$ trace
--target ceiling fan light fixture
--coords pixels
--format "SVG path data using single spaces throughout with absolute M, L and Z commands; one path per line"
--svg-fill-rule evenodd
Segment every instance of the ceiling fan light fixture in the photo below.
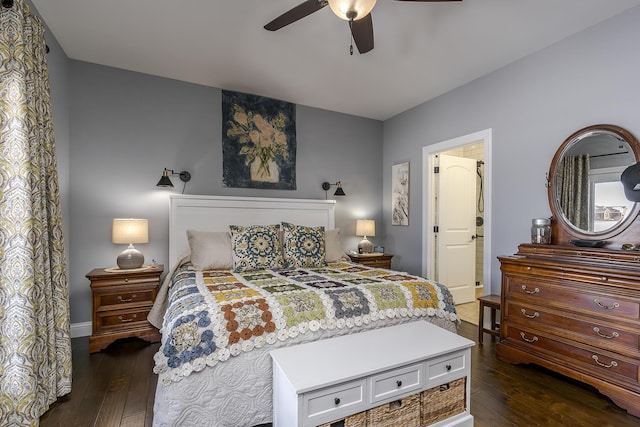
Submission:
M 368 15 L 372 10 L 376 4 L 376 0 L 328 0 L 329 5 L 334 14 L 340 18 L 347 21 L 358 20 Z

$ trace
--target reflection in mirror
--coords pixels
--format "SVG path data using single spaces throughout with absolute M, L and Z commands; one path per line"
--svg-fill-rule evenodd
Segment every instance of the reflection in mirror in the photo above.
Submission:
M 555 179 L 556 200 L 563 216 L 569 225 L 583 232 L 597 234 L 614 228 L 623 221 L 631 212 L 635 204 L 626 199 L 620 177 L 623 171 L 630 165 L 636 162 L 635 154 L 626 140 L 616 133 L 602 129 L 600 130 L 590 130 L 578 135 L 567 144 L 558 163 Z

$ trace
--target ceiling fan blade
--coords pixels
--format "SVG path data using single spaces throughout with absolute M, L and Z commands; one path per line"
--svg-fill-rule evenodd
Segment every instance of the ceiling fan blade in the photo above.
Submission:
M 360 54 L 362 54 L 371 51 L 374 47 L 373 25 L 372 21 L 371 12 L 368 15 L 361 19 L 350 22 L 352 36 Z
M 307 16 L 327 6 L 328 2 L 325 0 L 308 0 L 282 14 L 264 26 L 265 29 L 271 31 L 275 31 Z

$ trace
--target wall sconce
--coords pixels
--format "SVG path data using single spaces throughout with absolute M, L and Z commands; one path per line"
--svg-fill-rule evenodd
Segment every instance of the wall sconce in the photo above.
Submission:
M 117 256 L 117 264 L 119 268 L 123 270 L 136 269 L 142 267 L 144 260 L 144 255 L 132 245 L 135 243 L 148 243 L 148 219 L 121 218 L 115 218 L 112 223 L 112 243 L 117 244 L 128 244 L 127 248 Z
M 329 182 L 323 182 L 322 185 L 322 189 L 325 190 L 325 200 L 327 197 L 327 193 L 326 193 L 331 187 L 332 186 L 337 186 L 337 188 L 335 192 L 334 191 L 334 196 L 343 196 L 347 195 L 343 192 L 342 185 L 340 181 L 339 181 L 334 184 L 330 184 Z
M 162 176 L 156 185 L 157 187 L 173 188 L 174 186 L 172 182 L 169 177 L 169 173 L 173 176 L 179 175 L 180 180 L 184 182 L 183 193 L 184 191 L 184 187 L 186 187 L 186 183 L 191 180 L 191 174 L 187 171 L 183 171 L 178 173 L 173 170 L 168 169 L 164 168 Z
M 373 250 L 373 246 L 371 242 L 367 239 L 367 236 L 375 236 L 375 220 L 359 219 L 356 222 L 356 236 L 363 236 L 363 240 L 358 244 L 358 253 L 371 253 Z

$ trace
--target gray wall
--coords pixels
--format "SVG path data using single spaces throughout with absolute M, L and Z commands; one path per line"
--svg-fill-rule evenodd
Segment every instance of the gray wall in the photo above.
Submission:
M 410 160 L 410 227 L 386 227 L 386 246 L 397 255 L 395 267 L 415 273 L 421 272 L 422 259 L 426 257 L 421 251 L 422 167 L 422 147 L 489 128 L 493 129 L 493 167 L 491 252 L 484 255 L 493 258 L 491 288 L 493 294 L 500 292 L 500 271 L 496 256 L 515 253 L 518 243 L 528 242 L 531 218 L 550 215 L 545 185 L 545 174 L 557 148 L 574 131 L 592 124 L 609 123 L 621 126 L 640 138 L 640 117 L 637 112 L 640 99 L 640 80 L 637 73 L 640 68 L 640 6 L 584 31 L 510 65 L 384 122 L 383 135 L 383 208 L 385 224 L 390 224 L 390 174 L 393 163 Z
M 71 323 L 90 321 L 91 303 L 89 283 L 85 276 L 92 268 L 113 266 L 122 246 L 111 244 L 111 219 L 118 217 L 141 217 L 149 219 L 150 243 L 136 246 L 145 254 L 146 261 L 154 259 L 168 268 L 168 194 L 182 191 L 182 181 L 173 176 L 174 188 L 173 192 L 155 187 L 164 167 L 192 172 L 192 179 L 186 186 L 186 194 L 223 195 L 325 199 L 325 192 L 320 188 L 323 181 L 342 181 L 346 197 L 337 198 L 336 225 L 341 228 L 345 249 L 355 248 L 359 239 L 355 237 L 355 219 L 363 217 L 382 220 L 382 178 L 379 173 L 382 160 L 382 122 L 301 106 L 297 106 L 297 191 L 226 188 L 222 186 L 221 132 L 221 91 L 217 89 L 78 61 L 69 61 L 70 170 L 69 203 L 70 243 L 67 247 L 70 257 Z M 328 193 L 331 199 L 335 187 Z

